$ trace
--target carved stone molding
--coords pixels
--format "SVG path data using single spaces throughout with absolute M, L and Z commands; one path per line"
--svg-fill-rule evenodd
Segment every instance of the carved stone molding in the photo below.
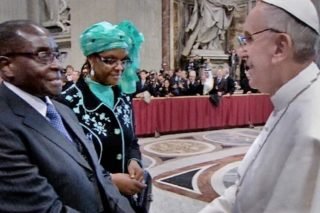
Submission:
M 162 67 L 167 68 L 169 68 L 170 64 L 170 5 L 170 0 L 162 0 Z

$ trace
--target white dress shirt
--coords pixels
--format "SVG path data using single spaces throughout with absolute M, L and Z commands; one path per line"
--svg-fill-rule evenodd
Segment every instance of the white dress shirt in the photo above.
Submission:
M 5 86 L 25 101 L 38 112 L 43 116 L 46 117 L 47 107 L 46 103 L 38 97 L 32 95 L 24 91 L 12 84 L 4 81 L 5 82 L 3 82 Z M 46 101 L 51 104 L 52 104 L 51 100 L 47 97 L 46 96 Z

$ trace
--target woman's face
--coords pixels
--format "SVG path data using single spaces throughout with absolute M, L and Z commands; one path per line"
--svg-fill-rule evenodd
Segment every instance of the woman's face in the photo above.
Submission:
M 170 83 L 169 80 L 165 80 L 164 83 L 165 88 L 169 88 L 170 87 Z
M 95 54 L 92 55 L 88 57 L 88 59 L 94 72 L 94 75 L 90 77 L 95 81 L 105 85 L 117 85 L 119 81 L 121 78 L 122 73 L 126 66 L 129 62 L 129 60 L 127 56 L 128 54 L 126 50 L 118 48 L 119 49 L 114 49 Z

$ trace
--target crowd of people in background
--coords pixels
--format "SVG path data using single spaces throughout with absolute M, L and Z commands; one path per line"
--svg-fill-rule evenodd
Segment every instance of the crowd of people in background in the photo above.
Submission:
M 196 60 L 191 58 L 184 69 L 180 68 L 172 69 L 160 69 L 159 71 L 142 69 L 138 70 L 139 80 L 136 84 L 137 91 L 132 96 L 136 98 L 142 98 L 146 96 L 159 97 L 188 96 L 195 96 L 217 94 L 218 96 L 231 95 L 236 92 L 241 94 L 256 93 L 259 91 L 249 86 L 248 79 L 245 73 L 247 68 L 245 60 L 242 59 L 238 67 L 239 60 L 237 55 L 233 55 L 234 51 L 230 50 L 229 64 L 225 63 L 213 69 L 209 62 L 203 59 Z M 72 84 L 76 83 L 81 75 L 86 76 L 90 74 L 90 68 L 86 62 L 82 67 L 80 72 L 76 70 L 71 65 L 67 65 L 64 72 L 64 83 L 63 90 L 68 89 Z M 239 69 L 239 75 L 236 75 L 236 70 Z
M 172 69 L 166 70 L 162 69 L 158 72 L 153 70 L 149 71 L 143 69 L 139 71 L 139 75 L 140 79 L 137 83 L 137 90 L 134 97 L 143 97 L 147 91 L 151 96 L 156 97 L 190 96 L 200 95 L 217 94 L 220 96 L 227 95 L 232 95 L 237 89 L 241 93 L 245 94 L 248 93 L 254 93 L 259 92 L 249 87 L 248 80 L 245 74 L 246 67 L 244 60 L 241 64 L 240 69 L 240 77 L 239 82 L 231 75 L 236 75 L 231 73 L 231 68 L 228 64 L 224 64 L 213 70 L 210 65 L 205 62 L 199 69 L 194 69 L 193 61 L 191 61 L 192 64 L 185 69 L 178 68 L 174 70 Z

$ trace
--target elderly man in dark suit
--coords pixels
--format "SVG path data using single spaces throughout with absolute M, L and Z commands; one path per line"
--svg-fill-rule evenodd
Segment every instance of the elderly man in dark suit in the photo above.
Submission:
M 99 164 L 92 144 L 88 142 L 73 112 L 63 105 L 49 98 L 60 93 L 62 88 L 61 73 L 61 65 L 59 61 L 62 57 L 58 50 L 55 42 L 45 29 L 34 23 L 27 21 L 21 20 L 19 21 L 10 21 L 0 24 L 0 75 L 4 82 L 0 86 L 0 107 L 1 111 L 0 124 L 0 212 L 126 212 L 133 212 L 127 200 L 123 198 L 112 183 L 109 173 L 103 171 Z

